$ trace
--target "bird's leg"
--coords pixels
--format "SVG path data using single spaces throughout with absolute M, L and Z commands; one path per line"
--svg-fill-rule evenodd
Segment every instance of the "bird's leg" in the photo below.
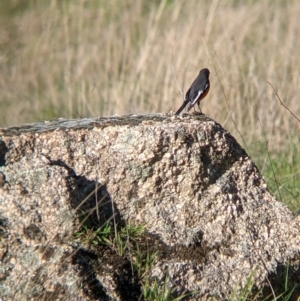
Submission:
M 200 113 L 202 113 L 201 106 L 200 108 L 200 103 L 199 102 L 197 103 L 200 111 Z

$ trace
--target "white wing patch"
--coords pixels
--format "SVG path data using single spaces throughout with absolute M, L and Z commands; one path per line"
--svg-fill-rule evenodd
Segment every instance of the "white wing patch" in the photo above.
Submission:
M 204 89 L 205 92 L 208 88 L 209 86 L 209 84 L 206 84 L 205 88 Z
M 191 106 L 195 105 L 195 104 L 200 97 L 203 93 L 203 90 L 199 91 L 198 91 L 197 95 L 193 98 L 195 99 L 192 99 L 190 104 Z

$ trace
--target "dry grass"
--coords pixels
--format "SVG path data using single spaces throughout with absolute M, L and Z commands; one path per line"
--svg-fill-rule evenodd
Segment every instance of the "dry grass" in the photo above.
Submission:
M 207 67 L 211 69 L 211 91 L 202 103 L 203 111 L 224 126 L 255 156 L 265 152 L 265 139 L 270 150 L 290 152 L 299 141 L 300 124 L 280 105 L 268 81 L 274 86 L 284 102 L 296 115 L 300 116 L 299 90 L 300 84 L 300 29 L 299 25 L 300 5 L 299 0 L 281 1 L 268 0 L 256 1 L 220 0 L 206 1 L 191 0 L 187 1 L 158 0 L 154 1 L 132 0 L 89 1 L 85 0 L 59 1 L 11 0 L 2 3 L 0 9 L 0 127 L 60 117 L 87 117 L 117 114 L 161 112 L 175 111 L 182 102 L 181 91 L 185 92 L 198 73 L 200 68 Z
M 10 13 L 10 17 L 5 20 L 6 26 L 1 26 L 1 104 L 8 103 L 8 107 L 1 110 L 4 118 L 3 126 L 61 116 L 67 117 L 156 112 L 167 112 L 178 107 L 182 100 L 174 75 L 184 92 L 202 67 L 208 66 L 211 70 L 212 90 L 203 104 L 204 112 L 223 124 L 230 113 L 240 130 L 248 134 L 261 133 L 257 118 L 269 129 L 279 127 L 290 132 L 291 125 L 296 126 L 292 119 L 279 105 L 271 88 L 267 84 L 267 79 L 277 88 L 284 101 L 300 115 L 300 107 L 297 94 L 300 85 L 299 28 L 300 1 L 290 1 L 286 4 L 273 0 L 233 5 L 233 1 L 157 1 L 151 4 L 141 0 L 133 1 L 112 0 L 108 2 L 79 0 L 75 1 L 52 1 L 48 4 L 31 3 L 26 9 Z M 15 5 L 25 2 L 18 0 Z

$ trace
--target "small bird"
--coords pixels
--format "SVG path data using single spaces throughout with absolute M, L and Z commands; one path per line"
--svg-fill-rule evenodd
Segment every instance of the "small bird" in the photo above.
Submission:
M 200 101 L 206 96 L 209 91 L 210 87 L 209 75 L 210 73 L 209 69 L 205 68 L 200 70 L 199 74 L 192 84 L 191 86 L 186 93 L 185 97 L 184 102 L 180 108 L 179 108 L 175 114 L 175 115 L 179 115 L 184 109 L 186 106 L 188 111 L 197 103 L 201 113 L 202 113 L 200 106 Z

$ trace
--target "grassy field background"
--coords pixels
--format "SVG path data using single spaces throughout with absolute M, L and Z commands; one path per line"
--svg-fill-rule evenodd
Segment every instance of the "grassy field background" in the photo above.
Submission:
M 174 111 L 181 105 L 183 95 L 202 67 L 208 67 L 211 71 L 211 91 L 202 103 L 202 111 L 228 129 L 246 149 L 264 174 L 272 191 L 294 211 L 300 210 L 300 155 L 299 136 L 300 124 L 280 103 L 268 81 L 272 84 L 283 102 L 300 118 L 299 92 L 300 88 L 300 25 L 300 0 L 283 1 L 275 0 L 248 1 L 228 0 L 151 1 L 141 0 L 68 0 L 3 0 L 0 4 L 0 126 L 4 127 L 60 117 L 73 118 Z

